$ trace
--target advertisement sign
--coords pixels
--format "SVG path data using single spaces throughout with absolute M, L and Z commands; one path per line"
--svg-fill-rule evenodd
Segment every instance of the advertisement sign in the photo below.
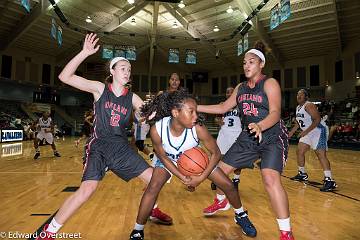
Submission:
M 23 130 L 1 130 L 1 142 L 21 141 L 23 140 Z
M 6 157 L 18 155 L 21 155 L 23 151 L 23 144 L 22 142 L 20 143 L 6 144 L 2 145 L 1 157 Z

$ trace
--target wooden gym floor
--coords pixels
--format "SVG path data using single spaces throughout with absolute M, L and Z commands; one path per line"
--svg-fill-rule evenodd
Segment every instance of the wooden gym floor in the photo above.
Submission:
M 82 171 L 82 148 L 75 148 L 73 138 L 56 141 L 61 158 L 54 158 L 50 146 L 41 146 L 41 157 L 37 160 L 33 160 L 34 152 L 31 141 L 14 144 L 1 144 L 0 173 L 0 239 L 10 239 L 9 234 L 19 233 L 28 234 L 36 232 L 57 210 L 65 199 L 71 194 L 72 187 L 79 187 Z M 282 178 L 290 200 L 292 226 L 296 239 L 307 240 L 335 240 L 360 239 L 360 230 L 358 226 L 360 215 L 360 152 L 330 149 L 328 154 L 333 170 L 333 175 L 339 186 L 335 193 L 323 193 L 319 191 L 323 176 L 322 170 L 314 152 L 308 152 L 306 165 L 309 175 L 309 184 L 291 181 L 288 177 L 295 175 L 297 171 L 295 154 L 296 146 L 290 146 L 289 159 Z M 215 193 L 210 190 L 210 182 L 206 181 L 200 185 L 194 193 L 187 192 L 179 180 L 174 178 L 170 184 L 166 184 L 159 198 L 159 207 L 174 218 L 174 226 L 163 226 L 148 222 L 145 228 L 145 239 L 150 240 L 196 240 L 205 239 L 213 240 L 248 239 L 234 222 L 232 210 L 221 212 L 211 217 L 204 217 L 201 210 L 212 202 Z M 61 232 L 80 234 L 83 239 L 94 239 L 122 240 L 127 239 L 133 227 L 144 184 L 138 179 L 125 183 L 109 171 L 94 196 L 66 223 Z M 257 239 L 279 239 L 278 227 L 263 187 L 258 169 L 243 171 L 241 176 L 240 191 L 244 207 L 249 210 L 249 215 L 258 231 Z

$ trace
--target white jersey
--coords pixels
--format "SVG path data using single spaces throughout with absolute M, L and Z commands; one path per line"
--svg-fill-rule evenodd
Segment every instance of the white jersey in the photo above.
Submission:
M 155 125 L 158 133 L 160 137 L 162 142 L 162 146 L 165 152 L 169 159 L 176 163 L 182 153 L 187 150 L 199 145 L 199 139 L 198 139 L 195 126 L 190 129 L 185 129 L 181 135 L 177 137 L 172 136 L 170 129 L 170 121 L 171 117 L 166 117 L 161 120 L 157 121 Z M 159 160 L 155 153 L 154 162 L 159 161 Z
M 222 155 L 224 155 L 228 151 L 242 131 L 242 127 L 240 119 L 239 114 L 238 108 L 234 108 L 234 109 L 230 111 L 225 113 L 223 116 L 223 124 L 218 134 L 217 140 L 217 144 L 220 150 Z
M 40 129 L 36 137 L 41 140 L 45 139 L 49 144 L 52 144 L 54 142 L 53 135 L 51 132 L 46 132 L 46 130 L 49 131 L 51 130 L 52 120 L 49 116 L 48 119 L 46 121 L 41 117 L 38 122 L 38 126 Z
M 49 116 L 46 121 L 45 119 L 44 121 L 43 117 L 41 117 L 38 122 L 38 125 L 40 129 L 40 133 L 41 132 L 45 133 L 46 130 L 50 131 L 51 130 L 52 120 Z
M 302 106 L 298 105 L 296 109 L 296 119 L 302 131 L 306 130 L 312 123 L 312 119 L 311 116 L 305 109 L 306 105 L 310 102 L 306 101 Z

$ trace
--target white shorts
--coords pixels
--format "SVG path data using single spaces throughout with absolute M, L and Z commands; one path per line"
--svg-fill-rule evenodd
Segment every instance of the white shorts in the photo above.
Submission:
M 222 155 L 226 155 L 225 154 L 230 148 L 236 140 L 242 131 L 224 131 L 220 130 L 217 139 L 217 144 L 220 150 Z
M 310 146 L 313 150 L 318 150 L 322 149 L 326 150 L 328 149 L 327 142 L 327 133 L 326 129 L 322 124 L 321 126 L 316 128 L 311 131 L 306 135 L 305 136 L 300 138 L 299 141 Z
M 54 141 L 53 134 L 51 133 L 39 132 L 36 137 L 40 140 L 41 140 L 45 139 L 47 143 L 52 144 Z

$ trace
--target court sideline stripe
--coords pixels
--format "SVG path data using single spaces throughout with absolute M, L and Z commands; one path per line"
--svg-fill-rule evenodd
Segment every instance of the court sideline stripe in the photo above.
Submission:
M 355 201 L 360 202 L 360 200 L 356 198 L 334 191 L 331 191 L 327 193 L 332 193 Z M 319 189 L 321 188 L 316 185 L 308 182 L 307 183 L 303 182 L 304 183 L 307 185 L 311 186 L 315 188 Z M 290 179 L 291 181 L 295 181 L 293 180 L 291 180 L 290 177 L 289 177 L 285 175 L 280 175 L 283 177 Z M 319 183 L 317 184 L 321 185 L 323 184 Z M 325 191 L 324 193 L 326 193 Z
M 46 224 L 50 224 L 50 223 L 52 219 L 56 214 L 58 211 L 58 210 L 46 220 L 32 235 L 33 236 L 39 236 L 39 235 L 42 231 L 44 227 Z M 35 238 L 34 237 L 30 237 L 30 238 L 27 239 L 29 240 L 35 240 Z

